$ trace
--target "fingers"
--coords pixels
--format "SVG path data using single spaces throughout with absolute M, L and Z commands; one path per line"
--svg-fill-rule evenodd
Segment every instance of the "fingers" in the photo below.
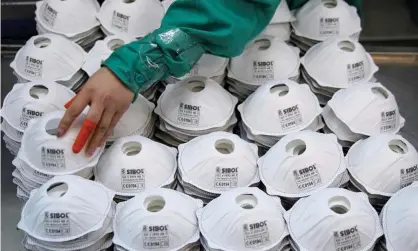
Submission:
M 58 126 L 57 131 L 57 136 L 60 137 L 64 135 L 70 127 L 73 122 L 90 102 L 90 97 L 87 95 L 82 94 L 84 93 L 80 93 L 80 94 L 74 97 L 66 104 L 67 111 L 65 113 Z M 67 105 L 69 103 L 68 107 L 67 109 Z
M 63 106 L 67 109 L 71 106 L 71 105 L 77 96 L 78 95 L 76 95 Z
M 92 137 L 89 142 L 87 149 L 87 156 L 92 156 L 96 150 L 100 145 L 106 135 L 108 131 L 115 113 L 113 110 L 108 109 L 104 111 L 100 120 L 96 128 Z
M 112 135 L 113 131 L 113 130 L 121 118 L 123 114 L 123 112 L 116 112 L 114 115 L 110 124 L 108 130 L 100 143 L 100 146 L 104 145 L 106 140 Z
M 73 145 L 72 149 L 74 153 L 79 153 L 84 147 L 89 139 L 89 138 L 93 133 L 94 132 L 103 113 L 103 108 L 102 104 L 93 103 L 88 113 L 86 118 L 83 123 L 82 127 Z M 73 105 L 75 105 L 75 103 L 78 99 L 78 98 L 74 101 Z

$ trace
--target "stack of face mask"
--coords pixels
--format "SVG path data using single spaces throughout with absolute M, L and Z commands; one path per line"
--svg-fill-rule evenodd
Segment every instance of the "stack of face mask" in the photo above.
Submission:
M 98 18 L 101 24 L 101 29 L 107 36 L 116 34 L 121 35 L 128 35 L 131 37 L 138 38 L 146 36 L 149 33 L 160 27 L 161 21 L 164 14 L 164 10 L 159 0 L 142 0 L 138 1 L 132 0 L 105 0 L 101 7 L 100 11 L 97 18 Z
M 24 84 L 15 84 L 11 90 L 4 99 L 1 116 L 3 117 L 2 130 L 5 133 L 3 138 L 7 147 L 13 155 L 17 155 L 18 150 L 20 149 L 23 133 L 27 127 L 30 120 L 34 118 L 40 117 L 47 113 L 54 111 L 64 110 L 64 104 L 75 95 L 70 89 L 51 81 L 35 81 Z
M 112 135 L 108 138 L 106 142 L 106 146 L 109 146 L 118 139 L 124 137 L 134 135 L 140 135 L 148 138 L 152 137 L 154 133 L 155 117 L 153 114 L 153 112 L 155 105 L 149 101 L 144 97 L 142 95 L 138 95 L 136 100 L 132 103 L 128 109 L 123 115 L 114 129 Z
M 84 154 L 85 148 L 78 154 L 74 154 L 72 150 L 72 146 L 81 128 L 83 120 L 82 116 L 76 119 L 69 130 L 64 136 L 57 138 L 55 132 L 59 122 L 64 114 L 63 110 L 46 114 L 39 118 L 30 120 L 23 136 L 22 141 L 22 146 L 19 151 L 17 157 L 13 163 L 17 169 L 14 173 L 14 181 L 18 186 L 18 197 L 24 200 L 28 198 L 31 191 L 40 186 L 54 176 L 73 174 L 89 178 L 93 175 L 93 168 L 97 163 L 102 152 L 103 148 L 97 150 L 92 157 L 88 157 Z
M 258 157 L 256 145 L 247 142 L 241 139 L 235 134 L 224 132 L 214 132 L 200 137 L 198 137 L 185 144 L 179 145 L 179 169 L 178 176 L 180 187 L 185 193 L 206 203 L 217 197 L 221 194 L 229 190 L 240 187 L 257 186 L 260 180 L 258 174 L 257 161 Z
M 325 105 L 330 100 L 334 93 L 340 89 L 344 89 L 357 84 L 363 84 L 374 80 L 373 75 L 379 70 L 373 61 L 372 57 L 367 53 L 361 44 L 353 40 L 349 39 L 334 38 L 318 44 L 312 47 L 301 60 L 302 66 L 301 71 L 304 81 L 310 86 L 312 91 L 316 94 L 322 105 Z
M 411 251 L 418 250 L 418 230 L 417 226 L 418 222 L 418 182 L 416 182 L 411 185 L 401 190 L 395 194 L 393 196 L 384 207 L 380 217 L 381 217 L 385 239 L 381 239 L 378 251 Z
M 294 21 L 295 19 L 291 12 L 290 11 L 286 1 L 281 1 L 279 5 L 276 10 L 275 14 L 267 27 L 262 31 L 260 35 L 263 36 L 267 35 L 270 36 L 280 39 L 283 41 L 288 41 L 290 38 L 291 33 L 291 29 L 290 22 Z M 164 1 L 163 4 L 164 6 Z
M 353 250 L 372 251 L 377 241 L 383 234 L 381 225 L 377 213 L 369 203 L 366 195 L 362 193 L 357 193 L 339 188 L 326 188 L 315 193 L 310 196 L 299 200 L 290 210 L 285 213 L 285 217 L 291 238 L 290 242 L 293 250 L 300 251 L 339 250 Z
M 293 31 L 291 35 L 291 43 L 299 47 L 304 54 L 311 47 L 317 43 L 331 38 L 342 37 L 349 37 L 357 41 L 362 30 L 360 17 L 358 16 L 356 8 L 348 4 L 343 0 L 313 0 L 307 2 L 303 7 L 296 12 L 296 21 L 292 22 Z
M 155 112 L 160 118 L 158 127 L 159 131 L 156 132 L 156 137 L 168 144 L 176 146 L 189 141 L 195 137 L 217 131 L 226 131 L 231 132 L 237 121 L 235 114 L 235 107 L 238 101 L 236 97 L 230 94 L 217 83 L 210 79 L 202 77 L 190 77 L 181 81 L 174 85 L 167 85 L 165 92 L 160 96 Z
M 387 89 L 379 83 L 364 83 L 366 84 L 354 85 L 346 89 L 339 90 L 332 98 L 324 109 L 322 115 L 327 126 L 324 132 L 333 132 L 338 138 L 342 147 L 349 147 L 355 142 L 368 136 L 373 136 L 382 133 L 397 133 L 403 127 L 405 120 L 401 116 L 394 95 Z
M 75 176 L 67 175 L 65 176 L 55 177 L 31 193 L 30 198 L 23 208 L 18 228 L 24 231 L 26 235 L 23 244 L 27 250 L 34 251 L 49 251 L 53 250 L 82 251 L 100 251 L 105 250 L 112 245 L 112 222 L 115 212 L 116 203 L 112 202 L 113 193 L 100 184 Z
M 284 211 L 279 198 L 269 196 L 257 188 L 237 188 L 224 193 L 202 209 L 198 210 L 197 214 L 201 236 L 201 241 L 205 251 L 236 250 L 244 251 L 257 250 L 261 251 L 274 250 L 281 251 L 288 250 L 288 233 L 285 221 L 283 217 Z
M 100 24 L 96 17 L 96 16 L 100 9 L 99 3 L 95 0 L 56 1 L 54 0 L 45 0 L 36 2 L 36 9 L 35 13 L 36 17 L 37 30 L 39 34 L 52 33 L 62 35 L 86 49 L 91 48 L 96 40 L 102 38 L 103 34 L 99 29 Z
M 401 136 L 390 134 L 382 134 L 377 136 L 373 136 L 367 139 L 359 141 L 351 147 L 346 157 L 352 185 L 359 190 L 367 194 L 372 205 L 379 211 L 380 211 L 389 198 L 399 190 L 408 186 L 415 181 L 418 181 L 418 154 L 414 146 Z
M 301 85 L 295 82 L 288 80 L 283 80 L 273 84 L 266 84 L 262 86 L 243 103 L 237 107 L 241 115 L 242 121 L 240 125 L 242 137 L 254 142 L 258 145 L 265 149 L 272 147 L 282 137 L 292 132 L 307 130 L 316 131 L 322 128 L 323 124 L 320 115 L 322 111 L 316 98 L 307 85 Z
M 101 157 L 98 164 L 94 171 L 95 180 L 115 192 L 117 199 L 126 200 L 147 189 L 166 187 L 174 189 L 176 185 L 175 178 L 177 167 L 177 160 L 176 162 L 177 151 L 175 148 L 171 148 L 141 136 L 129 136 L 118 139 Z
M 113 223 L 114 233 L 113 243 L 115 244 L 114 251 L 138 251 L 156 249 L 166 251 L 195 251 L 200 249 L 198 222 L 196 216 L 196 211 L 203 206 L 202 202 L 194 199 L 186 195 L 170 189 L 159 188 L 144 191 L 128 201 L 117 204 L 116 216 Z
M 296 81 L 299 77 L 299 68 L 300 64 L 299 49 L 289 45 L 278 38 L 268 36 L 256 38 L 257 39 L 249 44 L 243 53 L 239 56 L 231 59 L 228 69 L 228 75 L 227 82 L 229 91 L 238 97 L 240 101 L 243 101 L 259 87 L 267 83 L 275 83 L 282 79 L 291 79 Z
M 302 131 L 289 134 L 284 137 L 275 145 L 262 157 L 258 160 L 258 164 L 260 171 L 260 177 L 269 195 L 280 196 L 283 204 L 286 208 L 290 208 L 298 199 L 312 195 L 314 192 L 327 187 L 340 187 L 346 185 L 349 179 L 346 169 L 346 165 L 342 148 L 338 143 L 336 136 L 331 134 L 327 135 L 309 131 Z
M 10 65 L 14 71 L 19 83 L 24 83 L 38 80 L 55 81 L 77 92 L 88 78 L 87 74 L 81 70 L 86 58 L 86 53 L 79 45 L 69 40 L 62 36 L 55 34 L 43 34 L 31 38 L 27 42 L 17 53 L 14 60 Z

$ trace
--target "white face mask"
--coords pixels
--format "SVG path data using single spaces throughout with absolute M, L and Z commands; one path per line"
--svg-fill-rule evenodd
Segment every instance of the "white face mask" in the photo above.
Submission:
M 138 136 L 129 136 L 118 140 L 102 155 L 98 164 L 95 170 L 95 177 L 96 181 L 100 182 L 120 196 L 133 196 L 147 189 L 151 189 L 166 186 L 174 182 L 175 175 L 177 168 L 177 163 L 176 158 L 177 154 L 177 150 L 156 142 L 144 137 Z
M 20 148 L 20 144 L 23 136 L 23 132 L 20 131 L 11 126 L 8 122 L 4 120 L 1 124 L 1 129 L 4 133 L 7 138 L 7 141 L 5 140 L 7 143 L 18 146 L 18 148 Z
M 132 1 L 107 0 L 102 4 L 98 18 L 106 34 L 128 34 L 133 37 L 143 37 L 159 27 L 164 14 L 164 9 L 159 1 L 150 0 Z
M 275 13 L 270 23 L 271 24 L 287 23 L 295 20 L 295 18 L 291 12 L 288 5 L 286 1 L 281 1 L 277 8 Z
M 238 250 L 242 251 L 249 250 L 274 250 L 281 245 L 285 238 L 288 234 L 285 222 L 283 218 L 284 209 L 282 207 L 278 198 L 269 196 L 257 188 L 237 188 L 224 193 L 219 197 L 212 201 L 204 208 L 198 211 L 199 226 L 202 236 L 203 241 L 212 250 Z
M 297 246 L 296 250 L 304 251 L 323 250 L 372 250 L 377 240 L 383 234 L 378 215 L 369 203 L 366 195 L 362 193 L 356 193 L 340 188 L 326 188 L 308 197 L 300 199 L 289 211 L 285 213 L 285 217 L 293 243 Z
M 258 150 L 256 146 L 241 139 L 236 135 L 224 132 L 216 132 L 198 137 L 187 143 L 179 146 L 179 169 L 183 181 L 207 192 L 218 194 L 234 188 L 248 186 L 259 182 L 257 166 L 256 162 L 258 158 L 257 152 Z
M 113 223 L 114 229 L 114 244 L 130 251 L 139 250 L 147 250 L 151 248 L 164 251 L 173 250 L 180 250 L 189 244 L 194 243 L 199 239 L 199 232 L 196 211 L 203 206 L 201 201 L 195 200 L 188 196 L 175 191 L 168 189 L 159 188 L 145 191 L 139 194 L 129 201 L 118 204 L 116 216 Z
M 327 135 L 314 132 L 304 131 L 290 134 L 283 138 L 266 153 L 266 155 L 259 159 L 260 177 L 267 189 L 267 194 L 293 198 L 299 198 L 308 196 L 322 188 L 329 187 L 342 173 L 346 172 L 346 167 L 344 155 L 335 135 L 329 134 Z
M 108 214 L 111 209 L 112 201 L 114 194 L 107 189 L 102 185 L 92 181 L 86 180 L 77 176 L 66 175 L 53 178 L 38 189 L 32 191 L 29 199 L 22 211 L 22 216 L 18 224 L 18 228 L 24 231 L 32 237 L 41 241 L 52 242 L 61 242 L 70 241 L 102 228 Z
M 357 37 L 362 30 L 360 17 L 358 15 L 355 7 L 349 5 L 343 0 L 315 0 L 307 2 L 301 9 L 299 9 L 296 14 L 296 21 L 292 22 L 293 29 L 296 35 L 319 41 L 323 41 L 330 38 L 337 37 L 346 37 L 350 36 Z
M 291 132 L 303 130 L 309 126 L 320 114 L 322 110 L 319 105 L 318 100 L 307 85 L 301 85 L 295 82 L 288 80 L 284 80 L 276 84 L 266 84 L 262 86 L 242 104 L 237 107 L 241 114 L 243 122 L 250 130 L 253 135 L 283 136 Z
M 388 202 L 385 206 L 381 214 L 383 228 L 386 240 L 385 243 L 388 251 L 413 250 L 418 250 L 418 231 L 417 227 L 418 211 L 416 210 L 418 206 L 418 182 L 416 182 L 411 185 L 397 192 Z
M 291 27 L 289 23 L 271 23 L 261 32 L 259 36 L 262 37 L 270 36 L 280 40 L 283 41 L 287 41 L 290 39 L 291 31 Z M 281 3 L 284 2 L 286 1 L 282 1 Z
M 349 171 L 354 181 L 361 186 L 361 188 L 371 194 L 385 196 L 391 196 L 399 190 L 409 185 L 413 182 L 418 180 L 418 154 L 414 146 L 401 136 L 397 135 L 381 134 L 358 142 L 351 147 L 346 157 Z
M 47 114 L 40 118 L 32 120 L 29 123 L 22 140 L 22 146 L 18 153 L 18 157 L 33 169 L 46 174 L 53 175 L 73 174 L 82 170 L 96 165 L 100 155 L 104 148 L 98 149 L 93 156 L 89 157 L 82 153 L 86 150 L 82 149 L 81 154 L 75 154 L 72 150 L 72 146 L 81 128 L 84 117 L 82 116 L 77 118 L 65 135 L 59 138 L 55 136 L 55 131 L 60 120 L 65 112 L 53 112 Z
M 183 130 L 199 131 L 224 126 L 234 114 L 234 110 L 238 100 L 215 82 L 209 79 L 201 77 L 191 77 L 183 80 L 175 85 L 168 85 L 164 93 L 160 96 L 155 113 L 159 115 L 162 120 L 176 128 Z
M 70 247 L 70 248 L 65 249 L 61 248 L 53 249 L 40 246 L 38 246 L 34 239 L 28 238 L 30 237 L 26 235 L 23 240 L 22 243 L 26 249 L 34 251 L 99 251 L 97 250 L 104 251 L 109 249 L 112 245 L 112 234 L 109 234 L 104 237 L 91 245 L 84 248 L 75 250 L 75 249 Z

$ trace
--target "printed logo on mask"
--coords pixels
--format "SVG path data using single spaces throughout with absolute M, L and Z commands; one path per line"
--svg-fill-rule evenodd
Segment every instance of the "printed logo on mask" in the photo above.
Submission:
M 317 169 L 316 164 L 300 169 L 297 169 L 293 171 L 293 175 L 299 191 L 301 191 L 311 189 L 316 187 L 322 184 L 322 182 L 320 174 L 318 170 Z
M 168 248 L 170 247 L 169 240 L 169 226 L 167 225 L 143 225 L 142 231 L 143 239 L 143 248 L 146 249 L 157 249 Z
M 197 126 L 199 125 L 200 117 L 200 113 L 201 107 L 196 105 L 188 104 L 181 102 L 179 106 L 178 114 L 177 118 L 177 122 L 180 124 L 186 125 Z
M 253 80 L 255 81 L 259 81 L 263 82 L 265 81 L 274 80 L 274 61 L 253 61 Z
M 128 32 L 130 18 L 131 17 L 124 14 L 120 13 L 116 11 L 113 11 L 112 26 L 120 31 L 124 32 Z
M 33 77 L 42 77 L 43 65 L 43 60 L 36 59 L 28 56 L 26 56 L 25 61 L 25 65 L 24 72 L 29 75 Z
M 298 105 L 295 105 L 285 109 L 280 109 L 278 112 L 279 117 L 282 129 L 285 132 L 289 131 L 297 127 L 303 123 L 303 119 L 300 111 Z
M 400 187 L 401 189 L 406 187 L 412 184 L 413 182 L 418 181 L 418 165 L 416 165 L 409 168 L 405 168 L 400 170 Z
M 340 27 L 340 22 L 339 18 L 336 17 L 332 18 L 327 18 L 321 17 L 320 20 L 319 29 L 319 33 L 320 37 L 324 37 L 337 36 L 339 35 Z
M 66 169 L 65 158 L 65 154 L 64 149 L 42 147 L 41 150 L 41 155 L 42 163 L 45 168 L 62 169 Z
M 364 61 L 359 61 L 359 62 L 352 64 L 347 64 L 347 69 L 348 83 L 352 84 L 363 80 L 365 77 Z
M 215 188 L 221 188 L 219 189 L 225 188 L 223 189 L 236 188 L 238 185 L 238 177 L 239 173 L 238 171 L 238 167 L 227 167 L 229 168 L 223 167 L 216 167 L 216 169 L 214 185 Z
M 59 13 L 48 4 L 46 4 L 45 7 L 43 15 L 43 20 L 48 24 L 52 26 L 54 26 L 55 21 L 58 14 Z
M 334 240 L 336 251 L 354 251 L 362 249 L 360 235 L 356 225 L 351 228 L 338 231 L 334 231 Z
M 37 111 L 32 109 L 29 109 L 24 107 L 22 110 L 20 120 L 20 126 L 25 129 L 27 128 L 28 124 L 29 121 L 34 118 L 41 117 L 44 115 L 44 112 Z
M 249 224 L 244 224 L 243 226 L 245 247 L 248 248 L 252 248 L 264 246 L 270 243 L 270 238 L 269 234 L 267 221 L 259 221 L 261 222 L 257 222 Z
M 70 213 L 66 212 L 45 212 L 44 215 L 44 223 L 45 235 L 50 236 L 60 237 L 64 237 L 69 235 L 71 234 Z
M 122 190 L 127 191 L 133 191 L 144 190 L 145 188 L 145 170 L 143 169 L 127 169 L 123 168 L 122 170 L 121 168 L 121 186 Z
M 396 129 L 397 120 L 396 117 L 396 110 L 391 110 L 393 111 L 385 111 L 381 112 L 381 117 L 380 130 L 382 133 L 385 132 L 391 132 Z

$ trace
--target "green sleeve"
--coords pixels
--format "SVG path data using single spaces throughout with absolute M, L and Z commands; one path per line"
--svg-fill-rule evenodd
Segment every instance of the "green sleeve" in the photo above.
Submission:
M 182 76 L 187 73 L 205 52 L 225 57 L 231 57 L 239 55 L 243 50 L 247 42 L 251 40 L 262 31 L 269 22 L 281 0 L 177 0 L 172 5 L 163 19 L 161 27 L 145 37 L 139 40 L 123 46 L 117 50 L 102 64 L 110 69 L 126 86 L 136 94 L 153 83 L 170 75 L 177 76 Z

